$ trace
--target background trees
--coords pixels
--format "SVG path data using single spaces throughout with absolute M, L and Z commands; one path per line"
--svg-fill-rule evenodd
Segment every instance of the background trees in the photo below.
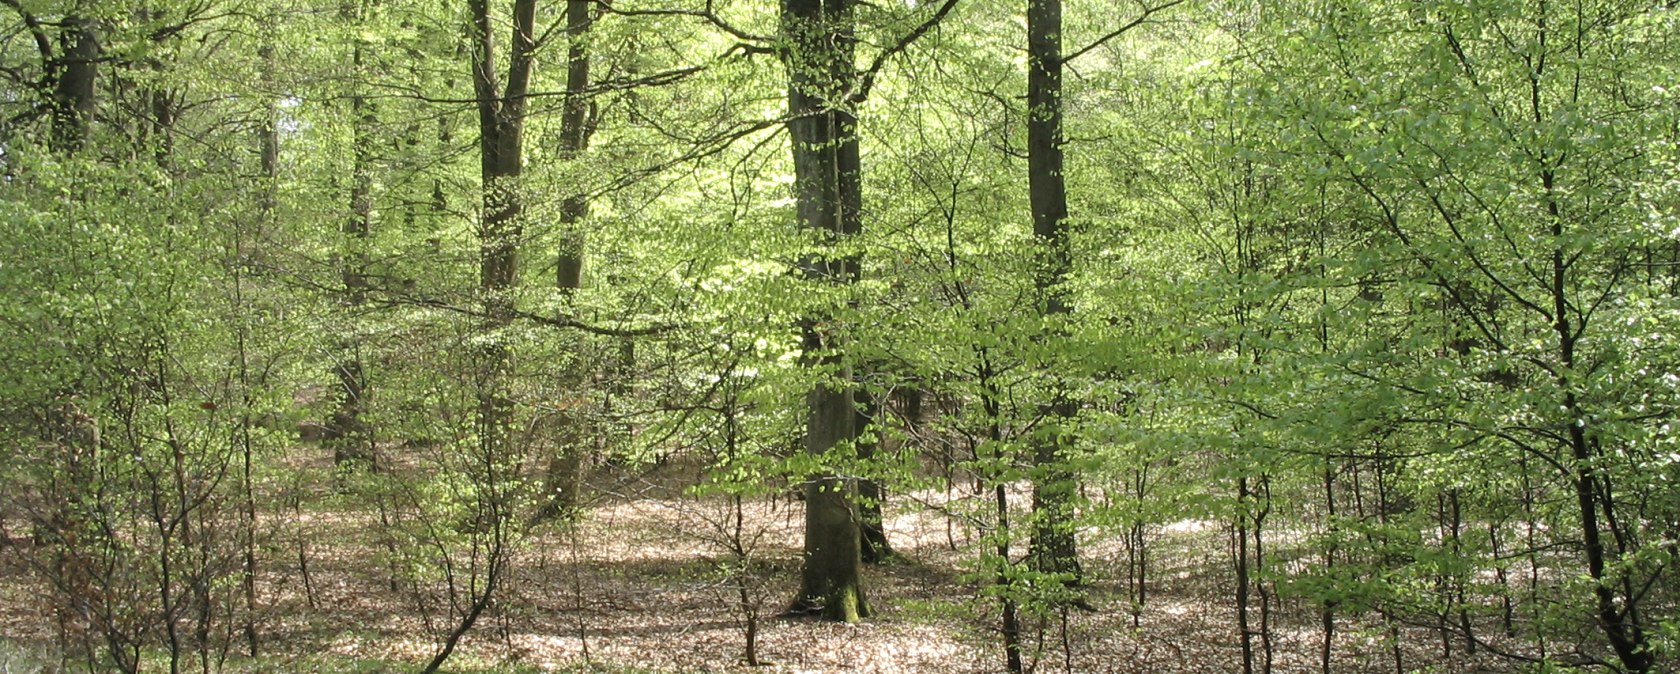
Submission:
M 543 2 L 177 3 L 11 1 L 0 46 L 1 337 L 0 433 L 4 433 L 6 579 L 40 599 L 48 642 L 90 669 L 225 669 L 288 647 L 279 625 L 318 602 L 321 564 L 356 557 L 375 579 L 352 592 L 403 605 L 431 645 L 417 668 L 439 669 L 492 618 L 513 653 L 512 622 L 560 613 L 518 585 L 558 573 L 550 560 L 587 554 L 593 509 L 623 502 L 707 503 L 735 614 L 760 660 L 762 600 L 803 566 L 795 610 L 837 620 L 907 615 L 906 601 L 862 601 L 870 582 L 926 566 L 954 571 L 976 622 L 1005 668 L 1081 667 L 1081 630 L 1144 633 L 1163 620 L 1183 578 L 1206 578 L 1224 631 L 1212 639 L 1244 672 L 1291 668 L 1304 651 L 1326 673 L 1353 652 L 1381 652 L 1373 668 L 1574 666 L 1643 673 L 1671 668 L 1675 638 L 1677 330 L 1675 10 L 1660 2 L 1170 2 L 1113 7 L 1061 2 Z M 773 525 L 761 504 L 790 487 L 804 496 L 804 553 L 748 541 Z M 654 499 L 632 486 L 664 473 L 704 488 Z M 862 554 L 901 534 L 903 561 L 867 571 Z M 321 521 L 348 523 L 351 541 L 322 535 Z M 581 583 L 570 615 L 587 637 Z

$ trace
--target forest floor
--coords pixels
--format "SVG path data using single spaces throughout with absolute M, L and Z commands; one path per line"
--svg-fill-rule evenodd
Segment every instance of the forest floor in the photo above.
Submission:
M 963 575 L 973 548 L 932 504 L 945 501 L 944 493 L 898 494 L 887 505 L 887 531 L 897 556 L 865 571 L 865 584 L 875 616 L 857 625 L 842 625 L 775 617 L 796 589 L 803 506 L 797 501 L 759 498 L 746 504 L 745 533 L 757 540 L 747 602 L 761 612 L 757 656 L 769 666 L 751 669 L 744 664 L 745 623 L 737 586 L 723 570 L 731 556 L 722 543 L 731 512 L 725 498 L 684 496 L 682 487 L 693 471 L 669 467 L 658 473 L 619 479 L 573 527 L 542 526 L 522 545 L 501 598 L 466 638 L 445 671 L 506 672 L 567 671 L 654 672 L 995 672 L 1003 670 L 995 599 L 980 599 L 980 587 Z M 373 533 L 377 518 L 371 512 L 305 512 L 277 530 L 265 559 L 262 635 L 268 655 L 249 671 L 417 671 L 440 642 L 444 621 L 413 592 L 393 591 Z M 1241 672 L 1242 657 L 1228 576 L 1227 532 L 1217 525 L 1186 520 L 1159 528 L 1152 540 L 1149 601 L 1135 619 L 1124 586 L 1125 553 L 1118 540 L 1097 541 L 1084 549 L 1093 610 L 1070 609 L 1065 616 L 1026 622 L 1027 663 L 1041 672 Z M 1301 601 L 1286 601 L 1272 609 L 1273 672 L 1320 672 L 1321 636 L 1318 609 Z M 51 623 L 27 574 L 10 564 L 0 583 L 0 645 L 51 643 Z M 1379 625 L 1341 620 L 1331 657 L 1334 672 L 1395 672 L 1394 656 Z M 1511 664 L 1483 656 L 1443 658 L 1439 639 L 1419 633 L 1402 641 L 1431 649 L 1402 653 L 1405 671 L 1509 671 Z M 308 564 L 307 584 L 296 555 L 301 540 Z

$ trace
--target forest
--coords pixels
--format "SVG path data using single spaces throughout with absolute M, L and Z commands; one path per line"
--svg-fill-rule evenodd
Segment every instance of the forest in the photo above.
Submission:
M 1652 673 L 1680 671 L 1680 6 L 1674 0 L 0 0 L 0 672 L 266 672 L 815 672 Z

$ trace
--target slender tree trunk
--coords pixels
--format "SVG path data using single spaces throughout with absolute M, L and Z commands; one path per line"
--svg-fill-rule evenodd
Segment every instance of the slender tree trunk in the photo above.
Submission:
M 997 388 L 990 352 L 986 347 L 976 345 L 973 349 L 977 361 L 976 378 L 980 393 L 980 402 L 987 420 L 984 446 L 992 448 L 992 455 L 982 457 L 976 446 L 974 459 L 991 463 L 979 477 L 992 485 L 995 547 L 998 567 L 994 582 L 1000 590 L 1001 629 L 1005 658 L 1005 670 L 1014 674 L 1023 672 L 1019 610 L 1013 576 L 1012 541 L 1014 536 L 1009 510 L 1007 477 L 1014 462 L 1003 441 L 1001 392 Z M 958 291 L 965 309 L 971 308 L 966 291 L 959 286 Z M 948 252 L 954 262 L 955 249 Z
M 1250 561 L 1248 531 L 1249 516 L 1247 509 L 1251 497 L 1247 476 L 1239 476 L 1237 482 L 1238 491 L 1234 557 L 1236 578 L 1235 599 L 1242 659 L 1242 674 L 1254 674 L 1254 663 L 1253 631 L 1250 626 Z
M 1003 434 L 1001 426 L 1001 403 L 993 382 L 994 373 L 986 350 L 980 347 L 977 351 L 980 358 L 979 383 L 983 392 L 982 404 L 988 416 L 988 439 L 997 454 L 990 458 L 994 464 L 994 474 L 989 478 L 994 484 L 993 489 L 997 544 L 995 550 L 1000 565 L 995 582 L 1005 590 L 1001 599 L 1001 633 L 1004 645 L 1006 671 L 1015 674 L 1023 672 L 1019 611 L 1010 574 L 1012 529 L 1010 523 L 1007 485 L 1004 477 L 1011 458 L 1004 454 Z
M 996 552 L 1002 565 L 995 582 L 1006 588 L 1006 594 L 1001 599 L 1001 632 L 1004 647 L 1006 671 L 1016 674 L 1023 672 L 1023 663 L 1021 649 L 1021 628 L 1019 622 L 1019 612 L 1016 600 L 1009 592 L 1010 581 L 1008 571 L 1010 555 L 1008 503 L 1007 486 L 1001 483 L 994 486 L 994 505 L 999 537 Z
M 1259 576 L 1255 581 L 1255 590 L 1260 602 L 1259 611 L 1260 622 L 1259 633 L 1262 655 L 1262 673 L 1272 674 L 1274 662 L 1274 647 L 1271 630 L 1273 593 L 1266 579 L 1267 570 L 1266 566 L 1265 523 L 1272 509 L 1272 502 L 1269 473 L 1262 473 L 1258 479 L 1258 490 L 1254 495 L 1258 500 L 1253 517 L 1253 563 L 1255 572 Z
M 1379 459 L 1375 469 L 1375 488 L 1377 492 L 1376 510 L 1379 523 L 1383 534 L 1378 540 L 1382 569 L 1393 569 L 1397 564 L 1389 531 L 1391 513 L 1398 509 L 1391 496 L 1391 482 L 1394 478 L 1389 475 L 1388 460 L 1386 457 Z M 1387 627 L 1387 638 L 1395 674 L 1406 674 L 1406 669 L 1398 621 L 1389 607 L 1384 606 L 1378 610 Z
M 1488 527 L 1489 551 L 1495 562 L 1494 568 L 1496 583 L 1499 588 L 1501 607 L 1501 628 L 1507 637 L 1516 637 L 1514 604 L 1512 597 L 1513 590 L 1509 578 L 1509 568 L 1505 561 L 1500 531 L 1507 521 L 1502 517 L 1499 521 L 1489 522 Z
M 249 657 L 256 658 L 259 653 L 257 573 L 256 536 L 258 517 L 253 471 L 255 455 L 251 428 L 253 421 L 250 415 L 255 402 L 247 344 L 249 329 L 242 323 L 238 336 L 239 363 L 243 413 L 240 426 L 241 472 L 241 586 L 245 608 L 242 630 Z M 259 133 L 260 165 L 263 181 L 259 198 L 259 228 L 273 227 L 276 218 L 280 144 L 277 105 L 271 101 L 265 104 L 265 117 Z M 234 245 L 235 293 L 242 304 L 244 271 L 251 251 L 242 230 Z M 266 42 L 259 50 L 265 82 L 271 79 L 274 57 L 273 47 Z
M 1595 619 L 1624 668 L 1636 674 L 1648 673 L 1656 664 L 1645 630 L 1638 618 L 1638 597 L 1624 590 L 1621 594 L 1612 589 L 1609 569 L 1621 555 L 1608 551 L 1602 539 L 1605 522 L 1616 532 L 1614 503 L 1610 499 L 1609 477 L 1598 467 L 1599 455 L 1589 437 L 1588 419 L 1592 416 L 1582 408 L 1576 391 L 1578 384 L 1571 380 L 1577 366 L 1576 352 L 1590 312 L 1580 317 L 1581 326 L 1571 321 L 1570 286 L 1568 276 L 1572 266 L 1563 247 L 1565 218 L 1557 196 L 1558 187 L 1551 157 L 1542 151 L 1537 159 L 1543 168 L 1539 175 L 1549 218 L 1551 240 L 1559 242 L 1551 251 L 1549 289 L 1559 368 L 1555 385 L 1563 392 L 1562 409 L 1567 427 L 1567 446 L 1583 546 L 1581 550 L 1594 586 Z M 1536 115 L 1540 116 L 1538 89 L 1532 98 Z
M 1339 544 L 1339 529 L 1335 480 L 1337 473 L 1336 459 L 1327 451 L 1322 472 L 1322 481 L 1326 518 L 1326 545 L 1322 558 L 1324 573 L 1331 578 L 1335 577 Z M 1322 639 L 1320 650 L 1320 674 L 1330 674 L 1335 634 L 1335 613 L 1337 601 L 1326 598 L 1320 606 L 1320 622 Z M 1330 341 L 1329 318 L 1332 314 L 1327 281 L 1320 290 L 1320 318 L 1317 324 L 1316 334 L 1320 355 L 1330 354 Z M 1320 259 L 1327 259 L 1326 228 L 1321 227 L 1317 231 L 1316 243 Z M 1330 277 L 1326 264 L 1321 262 L 1319 271 L 1321 279 L 1328 281 Z
M 1333 460 L 1327 457 L 1322 479 L 1323 483 L 1328 525 L 1327 547 L 1324 552 L 1323 561 L 1325 572 L 1334 577 L 1337 561 L 1339 528 L 1337 522 L 1337 513 L 1335 493 L 1335 470 Z M 1335 614 L 1336 604 L 1334 600 L 1326 599 L 1320 607 L 1320 618 L 1322 638 L 1320 653 L 1320 664 L 1321 674 L 1330 674 L 1335 632 Z
M 1522 495 L 1521 500 L 1524 516 L 1524 533 L 1522 542 L 1525 547 L 1524 556 L 1528 564 L 1527 583 L 1527 603 L 1530 607 L 1530 623 L 1537 623 L 1541 617 L 1541 612 L 1544 606 L 1540 599 L 1540 566 L 1538 562 L 1539 544 L 1537 539 L 1538 517 L 1535 508 L 1536 499 L 1530 463 L 1526 453 L 1520 453 L 1516 459 L 1522 484 Z M 1548 652 L 1548 642 L 1543 632 L 1537 630 L 1533 636 L 1537 642 L 1539 653 L 1543 658 Z
M 1456 572 L 1452 579 L 1453 603 L 1457 606 L 1459 628 L 1465 641 L 1465 647 L 1468 654 L 1476 654 L 1477 643 L 1467 603 L 1467 587 L 1468 579 L 1464 572 Z M 1462 537 L 1463 519 L 1459 490 L 1455 488 L 1449 491 L 1447 496 L 1449 531 L 1454 557 L 1463 560 L 1465 555 Z
M 566 163 L 578 159 L 587 147 L 593 124 L 587 94 L 591 64 L 587 44 L 592 21 L 590 0 L 567 0 L 565 21 L 568 40 L 566 90 L 562 114 L 558 158 Z M 538 518 L 567 517 L 576 512 L 582 498 L 583 476 L 588 464 L 586 429 L 590 428 L 587 410 L 574 404 L 557 410 L 549 422 L 555 444 L 547 472 L 545 489 L 549 500 Z M 580 188 L 563 200 L 560 210 L 560 241 L 557 256 L 556 284 L 562 298 L 562 306 L 567 312 L 575 308 L 572 301 L 583 280 L 586 237 L 583 222 L 589 212 L 589 203 Z M 587 366 L 580 362 L 569 367 L 561 376 L 562 396 L 575 401 L 587 399 Z
M 372 228 L 372 194 L 373 178 L 372 135 L 376 121 L 374 106 L 363 93 L 360 78 L 365 74 L 368 48 L 365 40 L 358 36 L 352 48 L 352 94 L 350 98 L 353 161 L 349 194 L 349 215 L 341 229 L 344 237 L 339 269 L 344 292 L 343 303 L 352 318 L 364 302 L 369 287 L 367 273 L 367 247 Z M 371 439 L 364 426 L 363 415 L 367 393 L 366 372 L 354 334 L 339 339 L 330 369 L 337 383 L 337 403 L 325 424 L 324 439 L 333 450 L 335 465 L 340 471 L 358 471 L 375 468 Z M 344 10 L 345 18 L 360 24 L 366 11 L 364 0 L 353 0 Z
M 1139 617 L 1148 601 L 1149 556 L 1148 525 L 1146 515 L 1140 507 L 1139 517 L 1134 527 L 1134 536 L 1137 553 L 1137 581 L 1136 594 L 1138 606 L 1137 613 Z M 1149 464 L 1147 463 L 1138 470 L 1136 493 L 1140 506 L 1148 497 Z

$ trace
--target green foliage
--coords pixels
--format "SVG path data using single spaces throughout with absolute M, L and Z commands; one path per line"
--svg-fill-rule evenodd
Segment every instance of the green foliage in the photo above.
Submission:
M 1017 4 L 964 0 L 934 29 L 883 60 L 869 97 L 841 104 L 861 120 L 863 231 L 831 240 L 800 229 L 786 122 L 787 64 L 806 64 L 773 2 L 708 2 L 706 11 L 602 11 L 576 45 L 591 54 L 587 149 L 561 153 L 569 39 L 563 23 L 545 34 L 524 120 L 518 282 L 501 292 L 521 313 L 505 321 L 487 315 L 482 281 L 484 204 L 465 4 L 428 1 L 239 4 L 105 1 L 11 3 L 0 124 L 0 478 L 18 497 L 7 512 L 51 538 L 27 561 L 60 572 L 65 558 L 110 568 L 102 588 L 59 587 L 63 606 L 95 595 L 116 618 L 66 648 L 154 656 L 172 628 L 231 636 L 251 605 L 206 618 L 162 601 L 174 572 L 236 577 L 252 542 L 279 533 L 270 512 L 347 508 L 376 535 L 379 562 L 406 601 L 463 615 L 457 596 L 524 551 L 548 461 L 570 442 L 620 471 L 684 460 L 704 467 L 691 498 L 735 504 L 770 497 L 821 473 L 886 484 L 888 504 L 942 492 L 941 510 L 973 535 L 959 546 L 980 613 L 1007 602 L 1042 620 L 1077 596 L 1027 557 L 1038 522 L 1025 487 L 1068 471 L 1084 486 L 1066 532 L 1129 559 L 1093 559 L 1094 579 L 1126 577 L 1141 617 L 1149 551 L 1167 525 L 1190 521 L 1243 537 L 1244 589 L 1390 625 L 1464 614 L 1478 635 L 1506 634 L 1506 647 L 1556 658 L 1561 645 L 1638 670 L 1606 625 L 1634 626 L 1658 661 L 1676 653 L 1675 520 L 1680 514 L 1680 299 L 1680 154 L 1675 85 L 1680 13 L 1658 2 L 1194 2 L 1073 59 L 1063 101 L 1073 270 L 1060 288 L 1043 288 L 1022 163 L 1025 74 Z M 854 390 L 880 409 L 858 438 L 817 455 L 801 451 L 810 390 Z M 66 117 L 52 86 L 79 16 L 101 43 L 92 113 Z M 859 68 L 927 19 L 929 5 L 858 5 Z M 380 470 L 327 469 L 297 431 L 346 420 L 326 448 L 362 447 Z M 1066 48 L 1085 46 L 1116 28 L 1113 7 L 1068 2 Z M 581 288 L 555 287 L 556 251 L 582 238 L 587 254 Z M 859 282 L 838 284 L 800 271 L 819 255 L 858 260 Z M 188 605 L 239 606 L 240 587 L 202 582 Z M 833 340 L 807 354 L 799 321 L 815 315 Z M 1035 444 L 1070 439 L 1072 450 L 1051 465 L 1032 455 Z M 1048 292 L 1064 292 L 1073 311 L 1048 318 L 1038 308 Z M 170 656 L 207 659 L 212 645 L 176 642 Z M 66 118 L 86 123 L 80 150 L 63 143 Z M 1077 402 L 1067 425 L 1049 408 L 1062 395 Z M 324 670 L 379 667 L 324 659 Z M 355 362 L 357 392 L 337 375 Z M 539 4 L 544 26 L 562 6 Z

